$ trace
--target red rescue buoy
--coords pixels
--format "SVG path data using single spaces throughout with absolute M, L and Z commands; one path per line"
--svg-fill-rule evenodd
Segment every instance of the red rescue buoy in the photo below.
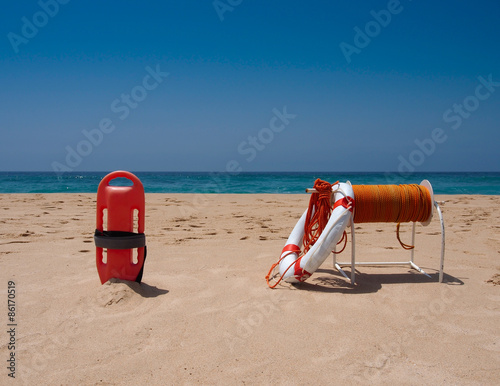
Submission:
M 96 263 L 99 276 L 102 284 L 112 278 L 141 282 L 146 254 L 146 245 L 144 232 L 145 220 L 145 195 L 142 183 L 134 174 L 124 171 L 115 171 L 105 176 L 99 184 L 97 195 L 97 205 L 96 228 L 94 238 L 96 246 Z M 110 181 L 117 178 L 126 178 L 132 182 L 132 186 L 122 186 L 110 185 Z M 134 234 L 134 211 L 137 211 L 137 232 Z M 104 223 L 104 210 L 107 210 L 106 223 Z M 108 251 L 104 262 L 104 247 Z M 137 255 L 135 262 L 133 256 L 135 251 Z

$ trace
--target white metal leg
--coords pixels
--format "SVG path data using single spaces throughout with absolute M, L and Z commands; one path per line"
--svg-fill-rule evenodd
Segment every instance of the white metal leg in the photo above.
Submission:
M 414 246 L 415 244 L 415 232 L 416 224 L 414 221 L 412 224 L 412 238 L 411 245 Z M 411 255 L 410 260 L 412 263 L 414 260 L 414 252 L 415 248 L 413 248 L 409 251 L 411 251 Z
M 445 245 L 445 232 L 444 221 L 441 210 L 437 202 L 435 200 L 434 205 L 438 213 L 440 219 L 441 229 L 442 240 L 441 249 L 440 270 L 439 271 L 439 282 L 441 283 L 443 280 L 444 263 Z
M 350 227 L 351 225 L 351 239 L 352 243 L 351 248 L 351 285 L 355 285 L 355 230 L 354 219 L 353 221 L 354 216 L 355 215 L 351 214 Z

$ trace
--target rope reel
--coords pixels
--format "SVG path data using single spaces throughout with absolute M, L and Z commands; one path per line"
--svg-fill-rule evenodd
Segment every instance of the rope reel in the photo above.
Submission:
M 399 223 L 410 222 L 419 222 L 423 223 L 427 222 L 432 214 L 433 203 L 431 199 L 431 195 L 428 189 L 420 185 L 412 184 L 410 185 L 353 185 L 355 200 L 354 223 L 375 223 L 386 222 Z
M 414 222 L 420 222 L 424 226 L 430 223 L 433 212 L 433 191 L 430 182 L 425 180 L 419 185 L 415 184 L 397 185 L 352 185 L 354 197 L 353 223 L 397 223 L 396 231 L 398 240 L 404 249 L 411 249 L 415 246 L 404 244 L 400 239 L 399 232 L 401 223 Z M 305 254 L 319 237 L 326 224 L 333 209 L 331 201 L 333 197 L 331 187 L 339 182 L 333 184 L 317 179 L 313 189 L 307 189 L 308 192 L 312 192 L 308 212 L 303 243 Z M 344 241 L 344 236 L 340 241 Z
M 313 189 L 305 189 L 312 194 L 310 200 L 304 227 L 304 236 L 302 242 L 302 251 L 292 251 L 298 254 L 298 261 L 316 243 L 329 220 L 332 212 L 336 205 L 341 205 L 347 208 L 353 208 L 353 223 L 397 223 L 396 232 L 398 241 L 404 249 L 413 249 L 414 246 L 403 243 L 400 238 L 399 232 L 401 223 L 418 222 L 425 226 L 429 224 L 433 214 L 434 200 L 432 187 L 428 180 L 422 181 L 420 185 L 415 184 L 401 185 L 352 185 L 354 200 L 346 196 L 333 206 L 333 197 L 332 186 L 336 185 L 338 181 L 333 184 L 317 179 Z M 275 284 L 271 286 L 270 279 L 274 269 L 284 257 L 272 266 L 266 278 L 269 286 L 273 289 L 281 280 L 281 276 Z M 343 252 L 347 242 L 347 236 L 345 232 L 338 244 L 345 242 L 342 250 L 334 253 Z
M 353 223 L 397 223 L 396 231 L 397 239 L 402 247 L 407 250 L 413 249 L 415 246 L 406 244 L 400 239 L 400 224 L 410 222 L 419 222 L 426 225 L 430 222 L 433 210 L 433 196 L 430 184 L 427 180 L 425 185 L 352 185 L 356 202 Z

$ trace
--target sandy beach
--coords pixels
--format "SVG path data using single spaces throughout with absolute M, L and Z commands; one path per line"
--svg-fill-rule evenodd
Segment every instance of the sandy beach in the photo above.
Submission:
M 146 230 L 148 253 L 142 284 L 113 280 L 101 286 L 96 269 L 93 233 L 95 226 L 95 194 L 1 194 L 0 199 L 0 249 L 2 312 L 0 384 L 102 385 L 169 384 L 271 384 L 275 385 L 328 384 L 409 384 L 495 385 L 500 378 L 500 196 L 439 196 L 446 225 L 446 249 L 444 283 L 437 283 L 440 252 L 440 225 L 436 216 L 428 227 L 417 226 L 415 262 L 430 274 L 430 278 L 404 267 L 359 267 L 355 287 L 333 269 L 331 257 L 306 283 L 268 288 L 264 276 L 276 261 L 289 234 L 308 203 L 308 195 L 248 195 L 146 194 Z M 356 227 L 357 260 L 407 260 L 410 254 L 399 246 L 395 233 L 396 224 L 362 224 Z M 8 282 L 15 283 L 15 350 L 9 349 L 7 297 Z M 9 378 L 8 360 L 11 351 L 15 351 L 15 380 Z M 402 240 L 410 241 L 410 224 L 402 226 Z M 349 261 L 350 243 L 338 260 Z

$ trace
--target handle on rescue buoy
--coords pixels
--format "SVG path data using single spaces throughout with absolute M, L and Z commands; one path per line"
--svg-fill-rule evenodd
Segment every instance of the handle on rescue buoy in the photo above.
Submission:
M 142 183 L 137 176 L 130 172 L 126 171 L 118 170 L 120 171 L 115 171 L 107 175 L 102 179 L 100 184 L 104 184 L 107 186 L 111 186 L 113 185 L 109 185 L 110 181 L 111 181 L 117 178 L 124 178 L 129 180 L 133 182 L 133 186 L 134 185 L 140 186 L 143 190 L 143 186 Z

